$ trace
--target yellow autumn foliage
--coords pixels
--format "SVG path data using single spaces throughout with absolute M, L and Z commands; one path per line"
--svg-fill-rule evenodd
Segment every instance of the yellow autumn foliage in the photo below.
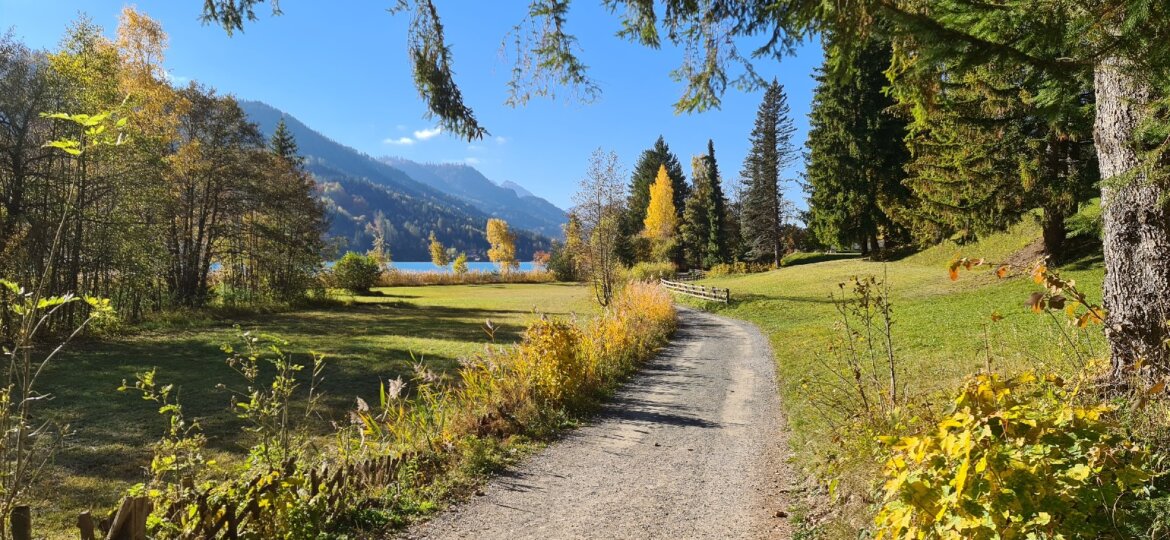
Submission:
M 650 187 L 650 197 L 646 216 L 644 220 L 644 235 L 653 242 L 666 242 L 674 236 L 678 222 L 674 199 L 673 187 L 665 166 L 660 166 L 655 182 Z

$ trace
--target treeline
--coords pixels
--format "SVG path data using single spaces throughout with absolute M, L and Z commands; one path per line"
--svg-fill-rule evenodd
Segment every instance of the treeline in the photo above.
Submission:
M 689 182 L 680 161 L 662 137 L 640 155 L 627 181 L 615 155 L 601 151 L 593 153 L 587 177 L 583 180 L 565 229 L 565 242 L 554 247 L 549 267 L 562 279 L 589 279 L 611 282 L 620 266 L 669 263 L 678 269 L 706 269 L 739 263 L 756 263 L 761 266 L 778 266 L 782 257 L 802 245 L 804 234 L 793 204 L 782 196 L 782 172 L 799 156 L 793 143 L 794 129 L 783 87 L 774 80 L 766 89 L 750 139 L 751 147 L 737 179 L 728 189 L 721 174 L 713 141 L 708 141 L 706 151 L 691 158 Z
M 1092 139 L 1094 97 L 1089 70 L 1057 78 L 1016 64 L 990 63 L 974 67 L 957 64 L 958 60 L 934 61 L 925 54 L 917 39 L 871 37 L 859 44 L 829 34 L 823 40 L 825 53 L 837 63 L 819 73 L 810 122 L 805 179 L 809 199 L 808 226 L 817 241 L 830 247 L 858 247 L 864 252 L 896 244 L 931 245 L 948 238 L 963 243 L 1007 227 L 1034 209 L 1041 208 L 1044 248 L 1050 255 L 1061 256 L 1067 234 L 1063 223 L 1079 204 L 1092 196 L 1100 179 Z
M 162 65 L 168 38 L 158 23 L 128 7 L 121 16 L 115 39 L 104 38 L 102 29 L 84 18 L 70 26 L 56 51 L 34 51 L 7 34 L 0 39 L 0 274 L 43 289 L 46 294 L 78 292 L 110 298 L 124 317 L 134 319 L 149 310 L 205 304 L 216 291 L 226 300 L 291 299 L 305 293 L 322 261 L 324 214 L 312 177 L 304 171 L 294 141 L 283 126 L 267 141 L 232 98 L 195 83 L 179 88 L 172 86 Z

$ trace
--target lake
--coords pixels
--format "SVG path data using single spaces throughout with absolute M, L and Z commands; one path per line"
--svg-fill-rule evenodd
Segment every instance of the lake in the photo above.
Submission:
M 440 268 L 429 261 L 409 262 L 394 261 L 390 265 L 391 268 L 402 272 L 435 272 L 452 273 L 451 265 Z M 478 262 L 468 261 L 467 264 L 469 271 L 477 272 L 495 272 L 499 270 L 499 265 L 489 262 Z M 532 262 L 521 262 L 519 266 L 519 271 L 526 272 L 535 270 L 539 267 Z

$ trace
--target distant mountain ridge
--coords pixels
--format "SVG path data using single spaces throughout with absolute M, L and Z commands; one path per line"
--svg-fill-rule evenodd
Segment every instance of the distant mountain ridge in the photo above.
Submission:
M 561 226 L 568 221 L 565 212 L 546 200 L 535 196 L 523 188 L 510 182 L 514 187 L 506 187 L 493 182 L 472 166 L 456 163 L 420 163 L 396 157 L 384 157 L 379 160 L 406 173 L 412 178 L 437 190 L 461 199 L 487 214 L 505 220 L 516 227 L 537 232 L 557 239 L 563 234 Z
M 429 260 L 428 237 L 432 230 L 445 245 L 465 252 L 473 259 L 485 259 L 488 246 L 484 234 L 487 219 L 492 216 L 461 197 L 449 194 L 413 178 L 405 172 L 341 144 L 314 130 L 290 115 L 262 102 L 241 100 L 238 104 L 266 135 L 271 135 L 282 116 L 295 138 L 308 171 L 316 177 L 330 218 L 329 235 L 345 249 L 368 250 L 373 238 L 371 224 L 380 216 L 384 218 L 387 239 L 393 258 L 404 261 Z M 551 242 L 546 235 L 530 231 L 516 224 L 518 257 L 527 261 L 536 250 L 549 250 Z

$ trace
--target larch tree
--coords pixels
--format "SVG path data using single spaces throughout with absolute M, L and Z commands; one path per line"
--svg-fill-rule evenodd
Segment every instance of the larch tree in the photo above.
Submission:
M 745 184 L 742 203 L 741 227 L 743 238 L 751 258 L 757 260 L 769 260 L 778 267 L 785 250 L 782 232 L 784 219 L 780 184 L 782 171 L 796 159 L 796 151 L 792 141 L 795 131 L 782 85 L 774 80 L 765 91 L 750 138 L 751 146 L 741 174 Z
M 674 201 L 674 190 L 665 166 L 660 166 L 656 180 L 649 188 L 650 199 L 643 221 L 643 235 L 651 242 L 653 255 L 656 260 L 663 261 L 669 260 L 676 244 L 676 235 L 678 224 L 678 219 Z
M 677 157 L 670 149 L 663 137 L 659 136 L 653 146 L 641 153 L 631 174 L 629 185 L 629 194 L 626 206 L 627 210 L 622 220 L 622 241 L 619 246 L 619 253 L 623 263 L 629 265 L 649 256 L 649 248 L 638 242 L 640 233 L 644 227 L 643 221 L 650 203 L 650 190 L 657 178 L 660 169 L 665 166 L 674 193 L 673 202 L 680 218 L 685 205 L 685 201 L 688 188 L 682 166 Z
M 486 230 L 486 238 L 490 245 L 488 252 L 489 260 L 499 265 L 502 272 L 508 272 L 513 271 L 519 267 L 519 262 L 516 256 L 515 234 L 510 231 L 506 221 L 496 218 L 491 218 L 487 221 Z
M 868 35 L 910 36 L 920 43 L 917 65 L 929 68 L 935 63 L 957 60 L 962 68 L 984 65 L 1011 65 L 1059 76 L 1092 73 L 1094 104 L 1094 145 L 1100 172 L 1104 235 L 1106 332 L 1112 355 L 1113 376 L 1120 385 L 1136 364 L 1157 375 L 1170 373 L 1170 324 L 1170 188 L 1165 155 L 1170 148 L 1158 136 L 1170 123 L 1170 118 L 1158 104 L 1170 97 L 1166 83 L 1170 76 L 1170 17 L 1162 0 L 1102 0 L 1091 2 L 1013 0 L 991 3 L 962 0 L 859 0 L 842 9 L 839 3 L 814 0 L 744 3 L 711 2 L 671 3 L 661 19 L 654 4 L 640 0 L 614 0 L 608 3 L 612 12 L 625 5 L 622 35 L 649 47 L 661 46 L 659 25 L 671 29 L 667 37 L 689 54 L 676 75 L 687 86 L 675 109 L 689 112 L 717 106 L 729 85 L 751 86 L 760 82 L 745 55 L 738 53 L 735 38 L 765 35 L 766 42 L 752 57 L 779 59 L 814 34 L 830 32 L 843 37 L 844 51 L 861 46 Z M 417 14 L 407 37 L 418 88 L 430 113 L 439 117 L 453 132 L 473 140 L 486 132 L 463 101 L 452 72 L 449 52 L 433 0 L 403 0 L 401 7 L 414 7 Z M 563 31 L 569 2 L 534 1 L 547 9 L 537 13 L 545 29 L 517 59 L 517 76 L 580 86 L 591 83 L 585 64 L 576 57 L 573 36 Z M 241 28 L 259 0 L 205 1 L 204 17 L 230 30 Z M 829 57 L 830 69 L 839 70 L 840 58 Z M 1060 86 L 1046 85 L 1040 93 L 1048 96 Z M 729 76 L 729 71 L 742 67 L 740 77 Z M 892 66 L 895 72 L 909 66 Z
M 444 246 L 437 238 L 433 231 L 429 234 L 429 245 L 428 247 L 432 263 L 441 268 L 445 268 L 450 262 L 450 257 L 448 251 Z

